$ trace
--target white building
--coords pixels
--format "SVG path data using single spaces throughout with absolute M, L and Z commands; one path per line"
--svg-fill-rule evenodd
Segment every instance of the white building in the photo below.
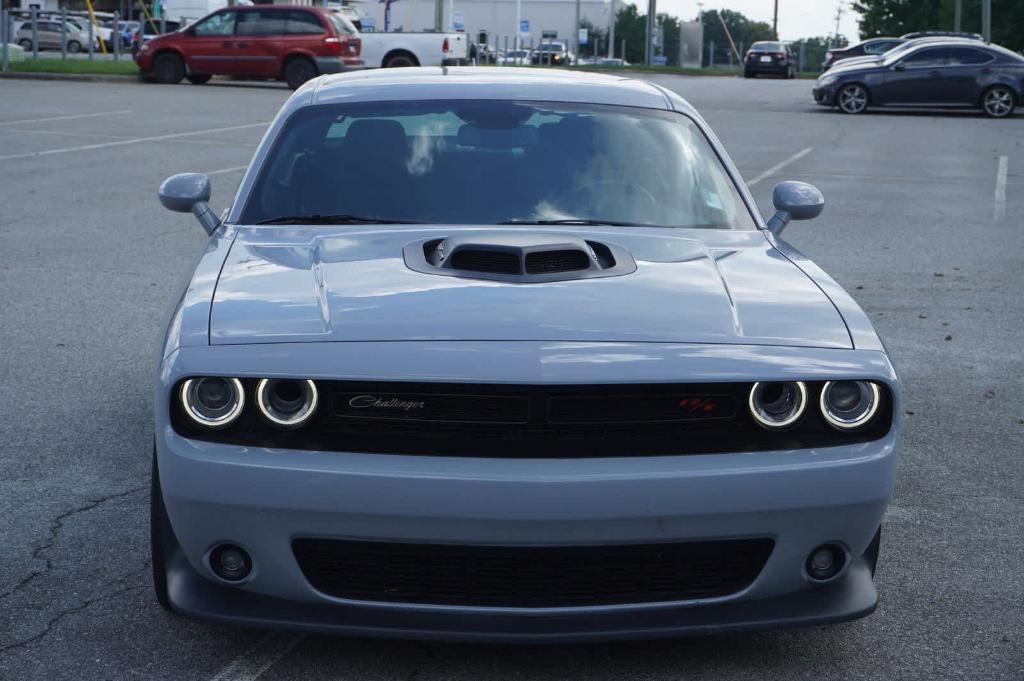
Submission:
M 513 44 L 516 30 L 517 0 L 398 0 L 391 3 L 390 30 L 420 31 L 433 29 L 435 24 L 436 2 L 444 2 L 443 29 L 448 30 L 460 28 L 475 39 L 480 30 L 488 33 L 488 42 L 493 45 L 496 37 L 500 47 L 504 48 L 506 36 L 509 46 Z M 522 34 L 523 44 L 538 43 L 547 38 L 555 38 L 574 47 L 576 0 L 519 0 L 520 21 L 528 22 L 528 30 Z M 580 18 L 595 27 L 607 31 L 611 14 L 609 0 L 580 0 Z M 363 21 L 363 30 L 384 31 L 385 4 L 374 0 L 350 0 L 350 4 L 364 17 L 371 21 Z

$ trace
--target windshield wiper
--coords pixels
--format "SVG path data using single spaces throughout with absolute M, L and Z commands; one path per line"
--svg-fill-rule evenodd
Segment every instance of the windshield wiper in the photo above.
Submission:
M 348 214 L 312 214 L 310 215 L 300 215 L 280 216 L 259 221 L 253 224 L 259 225 L 274 224 L 417 224 L 413 221 L 359 216 Z
M 655 226 L 640 223 L 606 220 L 575 218 L 564 218 L 566 219 L 528 220 L 516 219 L 496 223 L 500 225 L 575 225 L 598 226 Z

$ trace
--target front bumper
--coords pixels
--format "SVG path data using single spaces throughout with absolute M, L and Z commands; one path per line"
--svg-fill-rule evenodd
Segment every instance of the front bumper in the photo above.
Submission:
M 834 86 L 828 85 L 830 86 L 821 86 L 813 88 L 812 95 L 817 104 L 825 106 L 832 106 L 834 101 Z
M 898 450 L 899 419 L 883 439 L 869 443 L 819 449 L 735 454 L 590 459 L 468 458 L 390 455 L 249 448 L 185 439 L 169 426 L 165 388 L 183 375 L 214 371 L 241 376 L 243 368 L 286 357 L 309 366 L 289 368 L 299 375 L 322 375 L 325 366 L 357 366 L 338 353 L 363 357 L 360 371 L 387 380 L 391 371 L 407 380 L 427 379 L 418 372 L 445 373 L 470 382 L 495 369 L 488 363 L 467 365 L 462 352 L 437 355 L 437 365 L 422 361 L 429 347 L 351 347 L 371 344 L 304 344 L 299 353 L 286 343 L 268 346 L 185 348 L 168 358 L 158 387 L 156 437 L 161 489 L 177 544 L 170 553 L 169 585 L 172 607 L 184 614 L 227 623 L 362 635 L 489 640 L 549 641 L 668 636 L 713 631 L 826 623 L 865 616 L 877 602 L 868 554 L 893 487 Z M 372 602 L 331 597 L 317 591 L 305 577 L 291 548 L 298 536 L 434 544 L 568 546 L 636 544 L 769 537 L 776 545 L 756 580 L 737 593 L 714 599 L 616 605 L 523 608 Z M 865 378 L 894 381 L 885 356 L 878 352 L 801 349 L 760 349 L 749 354 L 734 353 L 718 367 L 724 378 L 742 365 L 773 381 L 822 361 L 826 372 L 852 371 Z M 521 381 L 564 383 L 592 377 L 595 344 L 501 344 Z M 606 376 L 615 374 L 614 363 L 659 353 L 674 358 L 682 375 L 692 375 L 716 348 L 618 344 Z M 220 582 L 206 563 L 209 551 L 221 541 L 242 545 L 253 555 L 252 577 L 237 587 Z M 803 569 L 808 553 L 823 543 L 839 543 L 848 553 L 848 565 L 837 579 L 823 586 L 810 582 Z M 652 380 L 657 366 L 629 366 L 632 381 Z M 444 363 L 459 362 L 461 373 Z
M 782 75 L 787 74 L 792 65 L 788 62 L 781 62 L 764 63 L 757 61 L 749 61 L 744 63 L 744 70 L 749 73 L 754 74 L 769 74 Z

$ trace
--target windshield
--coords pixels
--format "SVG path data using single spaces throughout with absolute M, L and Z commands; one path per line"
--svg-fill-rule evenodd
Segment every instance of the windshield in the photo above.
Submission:
M 744 229 L 757 227 L 735 186 L 699 127 L 683 114 L 630 107 L 486 100 L 458 100 L 325 105 L 302 108 L 290 117 L 262 165 L 240 219 L 249 224 L 285 217 L 343 215 L 383 221 L 462 224 L 584 220 L 657 226 Z
M 758 51 L 775 52 L 782 51 L 783 47 L 781 43 L 761 42 L 753 44 L 750 49 L 753 51 Z

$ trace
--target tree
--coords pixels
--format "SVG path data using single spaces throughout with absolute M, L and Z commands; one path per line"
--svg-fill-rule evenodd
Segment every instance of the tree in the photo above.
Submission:
M 954 29 L 955 0 L 859 0 L 852 5 L 854 10 L 860 14 L 859 25 L 862 37 L 867 38 L 879 36 L 898 36 L 909 32 L 929 30 L 950 30 Z M 1019 0 L 992 0 L 992 41 L 1016 51 L 1024 50 L 1024 3 Z M 961 30 L 981 33 L 981 0 L 962 0 L 962 17 Z
M 711 45 L 714 45 L 716 64 L 728 63 L 732 52 L 727 35 L 722 26 L 722 20 L 726 25 L 738 50 L 749 46 L 754 42 L 762 40 L 774 40 L 774 35 L 770 23 L 753 21 L 741 13 L 729 10 L 708 10 L 701 13 L 701 19 L 704 25 L 704 38 L 705 52 L 703 63 L 708 64 L 708 51 Z M 734 54 L 731 59 L 736 60 Z

